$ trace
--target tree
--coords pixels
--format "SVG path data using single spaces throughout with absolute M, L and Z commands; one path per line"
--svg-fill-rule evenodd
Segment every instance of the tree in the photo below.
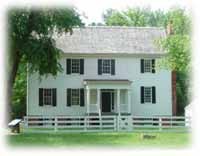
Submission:
M 178 109 L 177 107 L 178 114 L 183 114 L 185 106 L 190 102 L 191 88 L 190 74 L 191 72 L 191 49 L 190 42 L 191 38 L 190 34 L 191 26 L 191 22 L 190 18 L 188 14 L 186 14 L 185 10 L 181 8 L 171 8 L 168 12 L 164 12 L 161 10 L 157 10 L 153 11 L 149 8 L 129 8 L 124 11 L 120 11 L 109 9 L 103 14 L 105 25 L 134 26 L 145 26 L 162 27 L 166 28 L 168 24 L 172 21 L 173 34 L 167 36 L 165 39 L 158 41 L 158 46 L 159 46 L 168 52 L 167 57 L 163 60 L 161 62 L 162 67 L 166 68 L 170 68 L 171 70 L 175 70 L 177 73 L 177 103 Z
M 186 13 L 184 9 L 177 8 L 173 8 L 168 12 L 166 14 L 166 18 L 165 27 L 167 24 L 167 22 L 172 21 L 173 34 L 167 36 L 167 38 L 162 41 L 161 40 L 161 45 L 164 50 L 168 51 L 168 55 L 165 59 L 163 64 L 171 69 L 176 71 L 177 73 L 177 86 L 176 90 L 177 96 L 177 110 L 178 114 L 183 115 L 185 106 L 190 103 L 191 99 L 192 85 L 190 78 L 191 70 L 192 70 L 191 63 L 191 42 L 190 44 L 191 37 L 190 33 L 191 27 L 191 23 L 190 16 Z
M 69 32 L 72 33 L 72 28 L 75 26 L 81 26 L 83 25 L 76 10 L 72 8 L 58 9 L 43 8 L 39 10 L 28 8 L 22 9 L 12 9 L 8 11 L 8 28 L 9 32 L 8 36 L 9 48 L 9 54 L 7 67 L 8 75 L 8 86 L 7 90 L 8 112 L 11 112 L 10 104 L 11 104 L 10 98 L 12 94 L 12 90 L 16 77 L 20 63 L 23 61 L 24 64 L 29 63 L 29 72 L 32 73 L 37 71 L 40 75 L 44 75 L 49 74 L 55 75 L 62 70 L 61 66 L 58 61 L 60 54 L 60 50 L 56 48 L 55 43 L 53 36 L 55 33 L 60 34 L 64 32 L 67 33 Z
M 163 26 L 165 21 L 165 16 L 164 12 L 160 10 L 153 11 L 152 12 L 150 8 L 141 8 L 138 7 L 134 8 L 128 8 L 128 9 L 124 11 L 120 11 L 112 9 L 108 9 L 103 15 L 104 23 L 105 21 L 106 25 L 115 26 L 139 26 L 137 27 L 144 26 Z

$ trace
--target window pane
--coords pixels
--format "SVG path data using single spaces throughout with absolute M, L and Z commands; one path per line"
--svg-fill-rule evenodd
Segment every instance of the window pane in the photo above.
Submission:
M 111 73 L 111 61 L 109 60 L 101 60 L 103 61 L 102 68 L 103 68 L 102 73 Z
M 144 72 L 151 72 L 152 70 L 151 60 L 144 60 Z
M 46 105 L 52 105 L 52 95 L 53 97 L 52 93 L 52 89 L 43 89 L 43 104 Z
M 79 105 L 80 103 L 80 97 L 79 99 L 80 95 L 79 97 L 80 94 L 79 89 L 72 89 L 72 94 L 71 99 L 72 97 L 71 102 L 72 100 L 72 105 Z
M 144 90 L 144 102 L 151 103 L 152 97 L 152 91 L 151 87 L 145 87 Z
M 80 69 L 80 60 L 78 59 L 72 59 L 72 73 L 79 73 Z

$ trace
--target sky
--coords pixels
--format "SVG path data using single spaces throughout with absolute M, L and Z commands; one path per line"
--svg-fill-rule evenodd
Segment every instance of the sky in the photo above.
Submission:
M 160 9 L 165 11 L 174 6 L 180 6 L 186 9 L 187 10 L 189 10 L 190 5 L 190 1 L 188 0 L 73 0 L 72 3 L 80 12 L 80 13 L 84 14 L 87 18 L 83 18 L 84 23 L 89 24 L 93 22 L 99 23 L 97 22 L 103 22 L 102 14 L 109 8 L 120 10 L 123 10 L 129 7 L 149 7 L 153 10 L 155 10 Z

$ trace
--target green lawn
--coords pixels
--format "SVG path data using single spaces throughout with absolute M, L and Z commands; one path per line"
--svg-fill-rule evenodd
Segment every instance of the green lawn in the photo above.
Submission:
M 140 147 L 152 147 L 175 148 L 179 147 L 183 148 L 189 145 L 190 145 L 190 133 L 149 133 L 157 136 L 155 137 L 157 138 L 147 139 L 142 138 L 142 133 L 40 133 L 36 134 L 30 133 L 21 133 L 23 134 L 15 135 L 8 135 L 8 143 L 15 146 L 59 146 L 65 147 L 80 146 L 103 146 L 110 147 L 108 146 Z

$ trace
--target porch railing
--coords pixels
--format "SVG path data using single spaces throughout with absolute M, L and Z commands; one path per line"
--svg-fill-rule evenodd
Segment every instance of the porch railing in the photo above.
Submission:
M 91 104 L 90 103 L 89 108 L 90 113 L 99 113 L 99 109 L 100 109 L 98 104 Z M 129 110 L 128 105 L 129 104 L 120 104 L 120 112 L 123 113 L 128 113 L 129 112 L 128 108 Z
M 113 116 L 30 116 L 24 117 L 23 127 L 25 131 L 39 132 L 41 131 L 45 132 L 55 130 L 53 131 L 76 132 L 93 132 L 118 131 L 122 131 L 145 132 L 183 132 L 187 131 L 191 129 L 191 117 L 179 117 L 175 116 L 171 117 L 156 117 L 134 116 L 117 116 L 111 115 Z

